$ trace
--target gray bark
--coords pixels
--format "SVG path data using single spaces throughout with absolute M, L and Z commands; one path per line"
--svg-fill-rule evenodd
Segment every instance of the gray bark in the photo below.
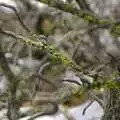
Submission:
M 120 120 L 120 102 L 119 89 L 110 89 L 107 95 L 107 99 L 106 97 L 107 101 L 107 102 L 104 114 L 102 118 L 102 120 Z
M 14 74 L 12 73 L 11 69 L 10 69 L 8 64 L 4 55 L 4 53 L 2 49 L 1 44 L 0 45 L 0 69 L 3 73 L 7 79 L 8 81 L 8 89 L 9 87 L 8 92 L 8 112 L 7 116 L 8 114 L 8 119 L 11 120 L 17 120 L 18 116 L 18 106 L 16 96 L 17 85 L 18 81 Z

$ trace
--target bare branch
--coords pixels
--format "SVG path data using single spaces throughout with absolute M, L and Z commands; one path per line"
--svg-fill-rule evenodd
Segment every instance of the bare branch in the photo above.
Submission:
M 103 102 L 100 98 L 96 97 L 98 96 L 94 94 L 95 93 L 89 92 L 90 97 L 95 101 L 97 101 L 100 106 L 101 106 L 104 110 L 105 106 Z
M 86 112 L 89 107 L 93 104 L 94 100 L 90 101 L 90 102 L 84 109 L 82 113 L 82 115 L 85 115 Z
M 19 14 L 16 8 L 13 6 L 2 3 L 0 3 L 0 6 L 8 8 L 14 11 L 16 16 L 17 16 L 18 20 L 22 26 L 26 31 L 31 32 L 31 31 L 25 24 Z
M 56 85 L 50 81 L 40 75 L 35 74 L 33 75 L 32 76 L 32 77 L 39 78 L 39 80 L 49 84 L 56 89 L 57 89 Z
M 76 1 L 81 9 L 86 11 L 90 11 L 92 14 L 93 12 L 90 7 L 86 0 L 76 0 Z
M 77 82 L 79 81 L 71 80 L 60 80 L 63 82 L 67 82 L 76 84 L 80 86 L 81 86 L 81 83 Z
M 9 31 L 6 31 L 1 28 L 0 29 L 0 33 L 4 34 L 15 39 L 24 39 L 24 37 L 17 35 L 13 32 Z

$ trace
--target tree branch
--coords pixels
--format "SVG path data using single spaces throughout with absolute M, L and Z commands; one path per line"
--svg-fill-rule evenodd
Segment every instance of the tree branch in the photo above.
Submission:
M 74 15 L 78 15 L 76 16 L 80 17 L 86 21 L 95 23 L 95 22 L 99 20 L 97 19 L 95 15 L 94 17 L 94 15 L 89 12 L 91 11 L 80 10 L 76 8 L 75 8 L 70 4 L 65 3 L 62 1 L 54 0 L 50 1 L 52 0 L 39 0 L 39 2 L 46 4 L 50 7 L 53 7 L 68 13 L 70 13 Z
M 18 20 L 22 26 L 26 31 L 31 32 L 31 31 L 25 24 L 19 14 L 16 8 L 13 6 L 2 3 L 0 3 L 0 6 L 8 8 L 14 11 L 16 16 L 17 16 Z
M 94 100 L 90 101 L 90 102 L 83 110 L 82 115 L 85 115 L 86 112 L 89 107 L 93 104 Z
M 92 14 L 93 12 L 90 7 L 86 0 L 76 0 L 76 1 L 81 9 L 86 11 L 90 11 Z
M 19 81 L 16 77 L 12 72 L 11 69 L 10 69 L 6 59 L 2 50 L 1 43 L 0 45 L 0 68 L 7 79 L 9 84 L 8 85 L 9 90 L 8 95 L 8 110 L 7 114 L 9 119 L 12 120 L 17 120 L 18 116 L 17 110 L 18 108 L 16 96 L 16 93 L 18 82 Z
M 114 20 L 102 18 L 101 19 L 96 16 L 92 11 L 92 13 L 88 11 L 87 12 L 84 10 L 80 10 L 76 8 L 75 8 L 70 4 L 65 3 L 62 1 L 54 0 L 50 1 L 52 0 L 39 0 L 39 2 L 43 3 L 48 5 L 48 7 L 53 7 L 57 9 L 61 10 L 65 12 L 70 13 L 73 15 L 75 15 L 79 17 L 88 22 L 88 24 L 92 25 L 93 27 L 91 30 L 91 31 L 99 28 L 109 28 L 111 25 L 114 26 L 112 30 L 112 32 L 114 32 L 119 35 L 120 33 L 119 27 L 118 25 L 120 24 L 120 20 L 112 21 Z M 85 0 L 81 1 L 83 2 Z M 94 25 L 96 26 L 93 26 Z

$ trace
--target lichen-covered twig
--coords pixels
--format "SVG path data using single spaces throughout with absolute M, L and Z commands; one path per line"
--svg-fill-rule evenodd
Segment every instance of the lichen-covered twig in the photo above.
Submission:
M 41 50 L 45 50 L 49 53 L 47 54 L 50 54 L 50 57 L 54 59 L 53 60 L 57 63 L 60 63 L 65 65 L 71 67 L 76 70 L 81 71 L 80 67 L 75 64 L 72 60 L 61 53 L 57 51 L 55 47 L 48 44 L 44 42 L 41 41 L 43 40 L 35 41 L 30 39 L 19 35 L 16 35 L 15 33 L 8 31 L 6 31 L 1 28 L 0 29 L 0 33 L 1 33 L 14 38 L 18 40 L 26 46 L 30 46 Z M 40 38 L 39 36 L 39 39 L 43 39 L 43 37 Z
M 49 0 L 39 0 L 39 2 L 46 4 L 50 7 L 53 7 L 57 9 L 61 10 L 65 12 L 70 13 L 73 15 L 75 15 L 81 18 L 85 21 L 87 21 L 88 24 L 92 26 L 89 27 L 94 26 L 91 30 L 91 31 L 99 28 L 111 28 L 111 33 L 114 33 L 115 36 L 117 34 L 120 35 L 120 21 L 119 19 L 114 21 L 110 19 L 102 18 L 98 18 L 95 14 L 88 11 L 87 12 L 84 10 L 80 10 L 76 8 L 75 8 L 70 4 L 65 3 L 61 1 L 59 2 L 56 0 L 51 0 L 53 1 Z

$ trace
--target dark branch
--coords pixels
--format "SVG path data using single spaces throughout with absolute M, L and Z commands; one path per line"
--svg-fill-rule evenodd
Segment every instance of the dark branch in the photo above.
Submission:
M 55 89 L 57 89 L 56 85 L 50 81 L 40 75 L 35 74 L 31 76 L 39 79 L 39 80 L 49 84 L 50 85 Z
M 18 81 L 18 77 L 17 79 L 16 77 L 12 72 L 10 68 L 4 55 L 4 52 L 2 51 L 2 47 L 0 43 L 0 68 L 3 73 L 7 79 L 9 84 L 8 85 L 9 90 L 8 93 L 8 113 L 7 111 L 8 118 L 14 120 L 12 119 L 16 120 L 18 116 L 17 110 L 19 107 L 18 102 L 16 96 L 16 92 L 19 80 Z
M 82 113 L 82 115 L 86 115 L 85 114 L 88 108 L 92 105 L 94 101 L 93 100 L 91 101 L 90 102 L 84 109 Z
M 16 16 L 17 16 L 18 20 L 23 27 L 23 28 L 29 32 L 32 32 L 30 30 L 25 24 L 19 14 L 16 8 L 13 6 L 2 3 L 0 3 L 0 6 L 8 8 L 14 11 Z
M 77 82 L 79 81 L 71 80 L 60 80 L 63 82 L 68 82 L 76 84 L 80 86 L 81 86 L 81 83 Z
M 76 0 L 76 1 L 81 9 L 83 10 L 90 11 L 92 14 L 93 12 L 90 7 L 86 0 Z

